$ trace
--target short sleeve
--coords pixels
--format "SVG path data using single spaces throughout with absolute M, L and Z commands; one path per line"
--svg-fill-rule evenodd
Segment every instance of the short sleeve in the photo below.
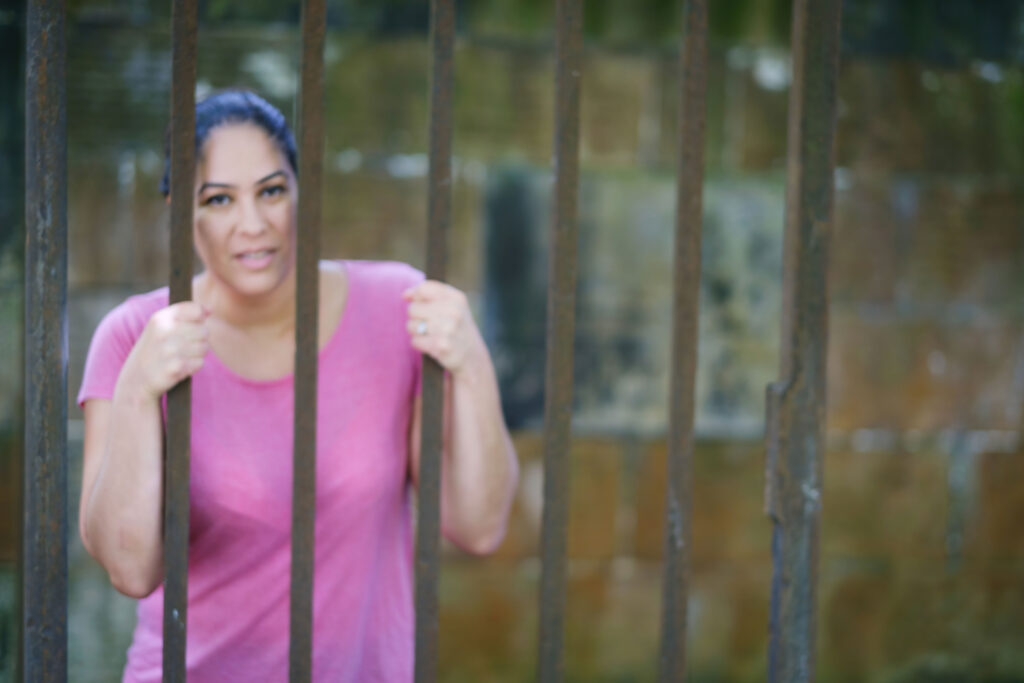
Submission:
M 93 335 L 85 362 L 82 382 L 76 401 L 80 407 L 89 399 L 111 399 L 122 367 L 135 344 L 151 314 L 161 306 L 150 306 L 152 297 L 132 297 L 108 313 L 101 321 Z

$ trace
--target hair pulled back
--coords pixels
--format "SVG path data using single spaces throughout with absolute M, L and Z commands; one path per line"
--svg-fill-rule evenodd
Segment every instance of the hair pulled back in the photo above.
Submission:
M 195 150 L 198 157 L 211 132 L 217 127 L 228 124 L 250 123 L 260 127 L 284 154 L 293 173 L 298 176 L 296 147 L 293 135 L 282 113 L 263 98 L 250 91 L 233 89 L 216 92 L 196 104 L 195 119 Z M 164 172 L 160 184 L 160 191 L 166 197 L 170 192 L 170 151 L 171 137 L 169 128 L 165 140 Z

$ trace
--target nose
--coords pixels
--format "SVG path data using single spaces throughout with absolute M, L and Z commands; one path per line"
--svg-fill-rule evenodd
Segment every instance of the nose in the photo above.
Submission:
M 264 232 L 268 227 L 268 223 L 257 202 L 252 198 L 246 198 L 239 202 L 241 211 L 239 216 L 238 231 L 243 234 L 252 235 L 258 235 Z

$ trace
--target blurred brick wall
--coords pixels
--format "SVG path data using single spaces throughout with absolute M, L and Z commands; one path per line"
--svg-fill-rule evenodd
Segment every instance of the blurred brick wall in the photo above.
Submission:
M 909 62 L 845 62 L 841 80 L 835 234 L 832 255 L 829 402 L 820 584 L 819 661 L 822 681 L 919 681 L 970 670 L 974 680 L 1024 680 L 1024 549 L 1020 537 L 1022 449 L 1018 434 L 1024 397 L 1024 209 L 1020 70 L 982 64 L 944 72 Z M 655 52 L 613 53 L 590 50 L 583 85 L 580 346 L 594 361 L 578 371 L 577 437 L 573 443 L 566 678 L 581 681 L 652 680 L 655 671 L 660 604 L 670 264 L 676 73 L 673 57 Z M 709 63 L 708 165 L 694 513 L 691 662 L 695 680 L 764 680 L 770 575 L 769 524 L 762 512 L 763 457 L 760 439 L 763 388 L 776 372 L 788 55 L 777 50 L 717 46 Z M 166 271 L 166 209 L 156 193 L 166 101 L 166 35 L 157 32 L 81 30 L 72 39 L 71 135 L 70 388 L 76 391 L 86 344 L 99 317 L 129 293 L 162 284 Z M 421 266 L 424 240 L 427 54 L 423 41 L 368 42 L 332 37 L 328 46 L 328 126 L 324 253 L 327 257 L 396 258 Z M 469 293 L 480 319 L 486 316 L 484 245 L 489 227 L 485 205 L 503 169 L 522 169 L 537 207 L 525 228 L 544 244 L 554 72 L 547 51 L 467 40 L 458 49 L 451 280 Z M 442 672 L 449 681 L 520 681 L 535 670 L 541 439 L 533 429 L 515 435 L 524 471 L 507 542 L 486 561 L 448 554 L 442 578 Z M 270 95 L 289 113 L 297 51 L 293 31 L 210 31 L 200 37 L 200 80 L 203 88 L 247 84 Z M 103 680 L 119 667 L 131 619 L 130 602 L 117 599 L 76 545 L 72 559 L 72 659 L 83 680 Z M 77 407 L 71 406 L 72 439 L 80 438 Z

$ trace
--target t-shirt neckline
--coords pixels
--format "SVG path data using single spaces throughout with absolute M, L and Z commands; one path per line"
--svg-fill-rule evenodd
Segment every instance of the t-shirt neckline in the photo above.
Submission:
M 345 274 L 346 286 L 346 298 L 340 318 L 323 348 L 318 351 L 318 368 L 323 362 L 325 357 L 340 340 L 351 316 L 353 299 L 354 279 L 352 275 L 353 270 L 349 261 L 340 259 L 335 262 L 340 264 Z M 215 351 L 211 347 L 205 358 L 208 363 L 232 380 L 238 383 L 254 387 L 268 388 L 292 383 L 294 379 L 294 371 L 281 377 L 263 380 L 246 377 L 233 370 L 222 361 Z

